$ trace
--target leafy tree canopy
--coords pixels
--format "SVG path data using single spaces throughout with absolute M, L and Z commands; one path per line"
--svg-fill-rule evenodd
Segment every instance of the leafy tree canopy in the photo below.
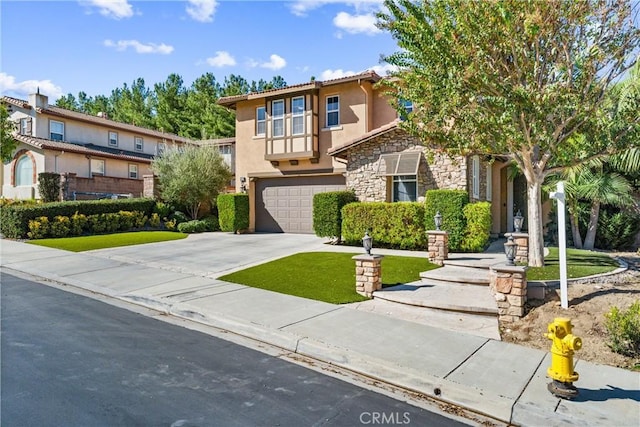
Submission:
M 0 157 L 3 162 L 11 161 L 13 153 L 18 145 L 16 140 L 14 139 L 13 134 L 16 126 L 15 123 L 10 120 L 8 111 L 5 104 L 0 104 Z

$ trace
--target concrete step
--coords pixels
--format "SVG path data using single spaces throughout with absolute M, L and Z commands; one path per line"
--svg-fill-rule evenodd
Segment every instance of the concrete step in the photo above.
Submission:
M 429 284 L 429 282 L 447 282 L 474 285 L 489 286 L 489 270 L 470 267 L 454 266 L 446 265 L 440 268 L 420 273 L 421 279 Z
M 426 284 L 422 281 L 407 284 L 390 287 L 374 292 L 373 298 L 413 306 L 430 308 L 434 309 L 493 316 L 497 316 L 498 312 L 497 304 L 488 287 L 457 283 L 436 283 Z

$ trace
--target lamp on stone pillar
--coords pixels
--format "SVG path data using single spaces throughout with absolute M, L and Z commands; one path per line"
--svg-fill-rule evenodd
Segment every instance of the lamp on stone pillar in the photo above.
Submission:
M 516 233 L 520 233 L 522 229 L 524 220 L 524 218 L 522 215 L 520 210 L 518 210 L 517 213 L 514 218 L 514 225 L 515 231 Z
M 442 224 L 442 216 L 438 210 L 435 216 L 434 215 L 434 220 L 436 228 L 436 231 L 440 231 L 440 228 Z
M 367 254 L 367 255 L 371 255 L 372 243 L 372 237 L 370 236 L 369 235 L 367 230 L 362 240 L 363 244 L 363 246 Z
M 516 253 L 517 243 L 514 242 L 513 236 L 509 236 L 509 237 L 507 241 L 504 245 L 505 252 L 507 259 L 507 265 L 514 266 L 515 264 L 514 260 L 515 260 Z

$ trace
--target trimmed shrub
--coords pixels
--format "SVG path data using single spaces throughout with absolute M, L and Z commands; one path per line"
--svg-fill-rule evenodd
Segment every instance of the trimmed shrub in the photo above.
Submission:
M 82 234 L 88 230 L 88 220 L 86 215 L 76 212 L 71 218 L 71 229 L 70 233 L 77 236 Z
M 205 222 L 200 220 L 192 220 L 186 222 L 180 223 L 177 228 L 179 232 L 191 234 L 192 233 L 200 233 L 206 231 L 207 226 Z
M 313 228 L 316 235 L 320 237 L 327 237 L 334 238 L 340 241 L 342 236 L 342 217 L 341 210 L 343 206 L 357 201 L 354 191 L 335 191 L 315 194 L 313 200 Z
M 47 237 L 49 235 L 50 229 L 49 221 L 47 217 L 40 217 L 29 221 L 29 228 L 28 237 L 32 239 L 39 239 Z
M 209 215 L 209 216 L 204 217 L 201 221 L 205 223 L 205 230 L 203 231 L 211 232 L 220 231 L 219 218 L 213 215 Z
M 54 202 L 59 200 L 60 194 L 60 174 L 56 173 L 48 172 L 43 172 L 38 174 L 38 189 L 43 202 Z
M 164 224 L 166 230 L 171 231 L 175 231 L 176 229 L 176 224 L 177 224 L 175 219 L 173 219 L 166 221 Z
M 154 212 L 149 219 L 149 223 L 150 227 L 154 228 L 158 228 L 160 225 L 161 221 L 160 216 L 158 213 Z
M 190 220 L 188 216 L 187 218 L 187 215 L 180 211 L 175 211 L 172 216 L 172 219 L 175 220 L 176 224 L 181 224 L 179 223 L 187 222 Z
M 448 246 L 450 251 L 461 251 L 466 227 L 466 221 L 463 209 L 469 202 L 468 192 L 461 190 L 430 190 L 426 192 L 425 205 L 425 230 L 431 230 L 435 229 L 434 218 L 438 210 L 442 216 L 442 224 L 441 229 L 449 233 L 449 242 Z
M 626 310 L 622 311 L 617 307 L 613 306 L 608 314 L 607 312 L 605 325 L 609 333 L 609 338 L 608 345 L 614 352 L 631 357 L 636 357 L 640 356 L 640 301 L 637 301 Z
M 424 226 L 424 204 L 415 202 L 388 203 L 382 202 L 352 203 L 345 205 L 342 209 L 342 232 L 345 243 L 349 245 L 362 246 L 362 238 L 367 230 L 372 238 L 374 247 L 413 250 L 424 250 L 428 244 Z
M 138 199 L 112 199 L 85 201 L 71 201 L 36 204 L 12 204 L 4 206 L 0 211 L 0 232 L 9 238 L 21 239 L 27 236 L 29 220 L 44 216 L 51 218 L 58 216 L 71 216 L 77 212 L 87 216 L 106 213 L 116 213 L 120 211 L 139 211 L 149 216 L 156 202 L 152 199 L 136 198 Z
M 50 223 L 50 236 L 54 238 L 59 238 L 68 237 L 70 233 L 71 226 L 71 222 L 68 216 L 56 216 Z
M 491 204 L 488 202 L 478 202 L 465 205 L 463 211 L 466 221 L 466 226 L 463 240 L 461 244 L 462 251 L 469 252 L 481 252 L 485 250 L 489 244 L 492 221 L 491 212 Z
M 169 217 L 171 213 L 172 209 L 170 205 L 163 202 L 156 202 L 156 203 L 153 209 L 153 213 L 156 213 L 159 217 L 161 219 L 165 219 Z
M 612 213 L 607 209 L 602 209 L 599 216 L 598 225 L 595 242 L 595 246 L 600 249 L 610 249 L 614 250 L 627 249 L 633 246 L 637 234 L 640 229 L 640 216 L 634 212 L 616 212 Z
M 249 228 L 249 199 L 247 194 L 241 193 L 236 194 L 223 194 L 218 196 L 217 201 L 220 229 L 226 232 L 235 232 Z

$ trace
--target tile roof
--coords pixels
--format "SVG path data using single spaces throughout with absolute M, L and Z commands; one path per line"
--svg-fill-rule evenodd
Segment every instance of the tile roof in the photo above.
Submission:
M 56 141 L 48 139 L 17 134 L 13 137 L 18 141 L 37 148 L 54 150 L 59 151 L 63 151 L 109 158 L 132 161 L 143 163 L 150 163 L 154 156 L 144 153 L 138 153 L 90 144 L 81 145 L 63 141 Z
M 203 140 L 199 140 L 193 141 L 197 144 L 202 146 L 205 145 L 217 145 L 234 144 L 236 140 L 235 137 L 231 137 L 227 138 L 211 139 Z
M 189 143 L 193 140 L 173 134 L 158 131 L 142 127 L 116 121 L 101 117 L 49 105 L 45 108 L 36 107 L 38 113 L 54 115 L 56 116 L 85 122 L 115 129 L 130 131 L 130 132 L 178 142 Z M 21 108 L 30 109 L 35 108 L 26 101 L 6 96 L 2 96 L 2 101 Z
M 254 92 L 247 94 L 223 97 L 218 100 L 218 104 L 232 108 L 238 101 L 265 98 L 265 97 L 293 92 L 298 92 L 328 86 L 359 80 L 369 80 L 373 82 L 379 81 L 381 77 L 373 71 L 369 70 L 358 74 L 329 80 L 308 82 L 287 86 L 283 88 L 272 89 L 260 92 Z
M 331 156 L 336 156 L 354 147 L 379 136 L 385 134 L 394 130 L 399 129 L 398 122 L 399 124 L 399 118 L 389 123 L 364 134 L 359 137 L 338 146 L 330 148 L 327 152 Z

